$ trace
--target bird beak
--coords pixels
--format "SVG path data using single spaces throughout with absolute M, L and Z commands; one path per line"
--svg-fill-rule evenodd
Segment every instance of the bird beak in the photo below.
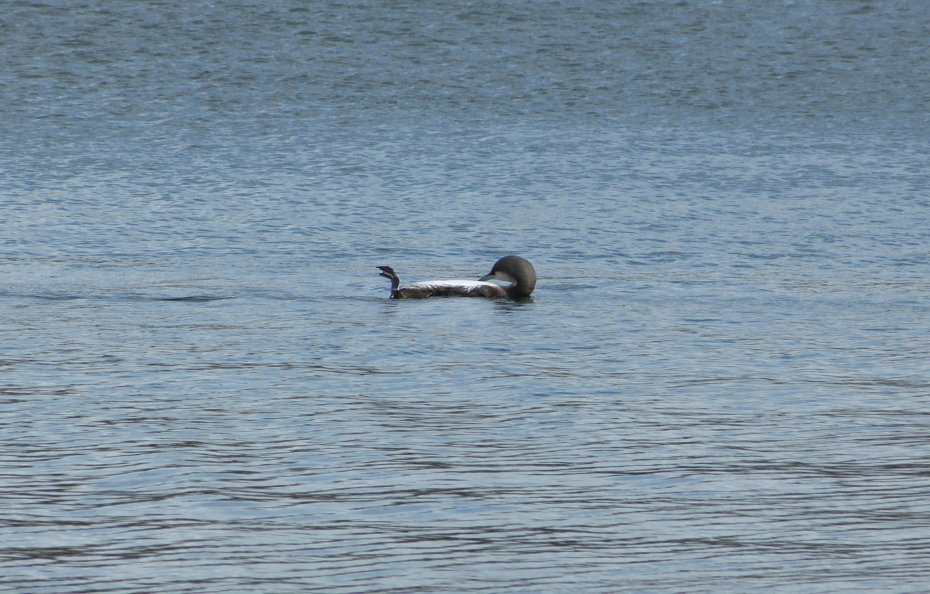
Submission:
M 512 284 L 516 282 L 516 279 L 506 272 L 498 270 L 479 279 L 481 281 L 495 280 L 495 281 Z

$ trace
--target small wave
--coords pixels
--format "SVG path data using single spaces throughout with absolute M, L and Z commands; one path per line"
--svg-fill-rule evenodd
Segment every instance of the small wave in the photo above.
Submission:
M 193 296 L 169 297 L 159 297 L 152 299 L 156 301 L 177 302 L 189 302 L 198 303 L 216 301 L 234 299 L 234 296 L 221 296 L 199 295 L 191 295 Z

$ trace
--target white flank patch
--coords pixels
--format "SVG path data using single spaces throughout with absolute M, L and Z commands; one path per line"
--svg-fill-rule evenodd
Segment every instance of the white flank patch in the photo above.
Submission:
M 406 287 L 413 288 L 431 289 L 451 287 L 458 287 L 471 290 L 483 286 L 499 286 L 489 282 L 466 280 L 438 280 L 436 281 L 424 281 L 411 284 Z

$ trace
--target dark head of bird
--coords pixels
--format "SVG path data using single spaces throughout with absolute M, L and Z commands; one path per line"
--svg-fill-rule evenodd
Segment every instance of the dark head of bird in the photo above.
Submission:
M 531 263 L 525 259 L 514 255 L 509 255 L 498 260 L 494 265 L 490 273 L 478 280 L 484 281 L 493 280 L 512 283 L 505 288 L 509 297 L 516 299 L 529 297 L 535 289 L 537 279 L 535 270 Z

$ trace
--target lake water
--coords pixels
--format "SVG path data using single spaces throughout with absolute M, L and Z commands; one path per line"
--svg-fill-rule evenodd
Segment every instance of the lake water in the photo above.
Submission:
M 0 590 L 22 592 L 603 592 L 919 592 L 930 582 L 930 4 L 922 1 L 405 3 L 111 2 L 0 3 Z M 531 260 L 540 278 L 532 301 L 445 299 L 393 301 L 375 266 L 392 265 L 404 281 L 479 277 L 510 252 Z

